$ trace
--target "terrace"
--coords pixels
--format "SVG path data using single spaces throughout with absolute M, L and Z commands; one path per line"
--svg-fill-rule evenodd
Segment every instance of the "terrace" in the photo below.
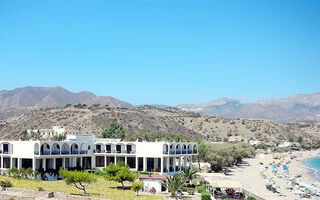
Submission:
M 183 144 L 179 143 L 177 144 L 170 144 L 170 147 L 168 144 L 164 144 L 163 147 L 163 154 L 177 155 L 186 154 L 197 154 L 198 148 L 196 144 Z
M 70 155 L 85 154 L 89 154 L 90 152 L 90 145 L 89 145 L 85 143 L 78 144 L 74 143 L 71 146 L 67 143 L 52 143 L 54 144 L 45 143 L 41 144 L 41 147 L 37 142 L 34 146 L 34 155 Z

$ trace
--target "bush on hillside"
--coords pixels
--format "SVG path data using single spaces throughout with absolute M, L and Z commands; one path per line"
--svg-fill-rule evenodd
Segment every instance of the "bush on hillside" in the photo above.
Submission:
M 204 190 L 201 194 L 201 200 L 210 200 L 211 198 L 211 196 L 209 192 L 205 191 Z
M 206 189 L 205 185 L 202 185 L 198 186 L 198 193 L 203 193 L 201 192 L 206 191 Z

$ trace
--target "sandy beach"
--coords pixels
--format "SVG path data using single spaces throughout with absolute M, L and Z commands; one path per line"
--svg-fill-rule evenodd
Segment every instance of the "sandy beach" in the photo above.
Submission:
M 219 173 L 203 174 L 206 176 L 211 176 L 213 180 L 223 182 L 227 182 L 236 184 L 238 183 L 245 189 L 254 194 L 267 200 L 272 200 L 285 199 L 296 200 L 301 199 L 299 195 L 292 192 L 286 188 L 289 186 L 288 181 L 283 177 L 288 176 L 293 177 L 297 174 L 302 174 L 302 177 L 295 179 L 299 182 L 304 182 L 308 184 L 311 184 L 315 182 L 319 182 L 319 180 L 313 175 L 313 171 L 304 167 L 301 162 L 309 158 L 319 156 L 319 151 L 304 151 L 302 152 L 297 152 L 277 154 L 260 154 L 255 157 L 257 158 L 248 159 L 244 160 L 249 163 L 249 166 L 239 166 L 230 168 L 231 172 L 230 174 L 226 175 Z M 282 165 L 279 167 L 277 175 L 273 173 L 270 164 L 274 162 L 276 163 L 280 162 L 281 159 L 284 165 L 289 159 L 291 163 L 287 164 L 289 172 L 286 176 L 283 172 Z M 266 177 L 270 178 L 274 183 L 274 185 L 278 185 L 277 190 L 280 193 L 274 193 L 266 189 Z M 268 165 L 268 169 L 264 169 L 262 163 Z M 311 199 L 319 199 L 316 197 L 312 197 Z M 280 159 L 274 159 L 274 157 L 279 157 Z M 296 157 L 292 159 L 291 157 Z

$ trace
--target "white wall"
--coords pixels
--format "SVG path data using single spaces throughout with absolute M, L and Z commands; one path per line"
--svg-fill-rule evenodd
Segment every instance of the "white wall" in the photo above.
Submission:
M 153 187 L 155 188 L 157 193 L 160 193 L 161 191 L 161 181 L 159 180 L 150 180 L 144 179 L 142 180 L 143 184 L 143 189 L 146 188 L 149 190 Z
M 34 147 L 35 143 L 38 143 L 35 141 L 12 141 L 9 143 L 13 144 L 13 151 L 12 155 L 15 157 L 33 158 L 34 156 Z
M 163 142 L 138 142 L 140 143 L 135 143 L 136 145 L 136 156 L 139 157 L 162 157 L 163 155 Z

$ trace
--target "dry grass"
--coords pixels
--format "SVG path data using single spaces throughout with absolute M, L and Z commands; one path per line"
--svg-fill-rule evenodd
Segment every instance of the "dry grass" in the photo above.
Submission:
M 102 178 L 98 178 L 98 182 L 91 184 L 88 188 L 88 196 L 93 197 L 110 199 L 111 200 L 158 200 L 164 199 L 164 196 L 158 195 L 147 194 L 136 196 L 134 192 L 130 190 L 126 190 L 118 189 L 119 184 L 117 182 L 107 181 Z M 9 179 L 15 188 L 20 188 L 36 190 L 40 187 L 47 191 L 52 191 L 63 192 L 69 194 L 83 195 L 83 192 L 70 185 L 66 185 L 64 181 L 41 181 L 37 180 L 19 179 L 8 177 L 0 176 L 0 180 Z

